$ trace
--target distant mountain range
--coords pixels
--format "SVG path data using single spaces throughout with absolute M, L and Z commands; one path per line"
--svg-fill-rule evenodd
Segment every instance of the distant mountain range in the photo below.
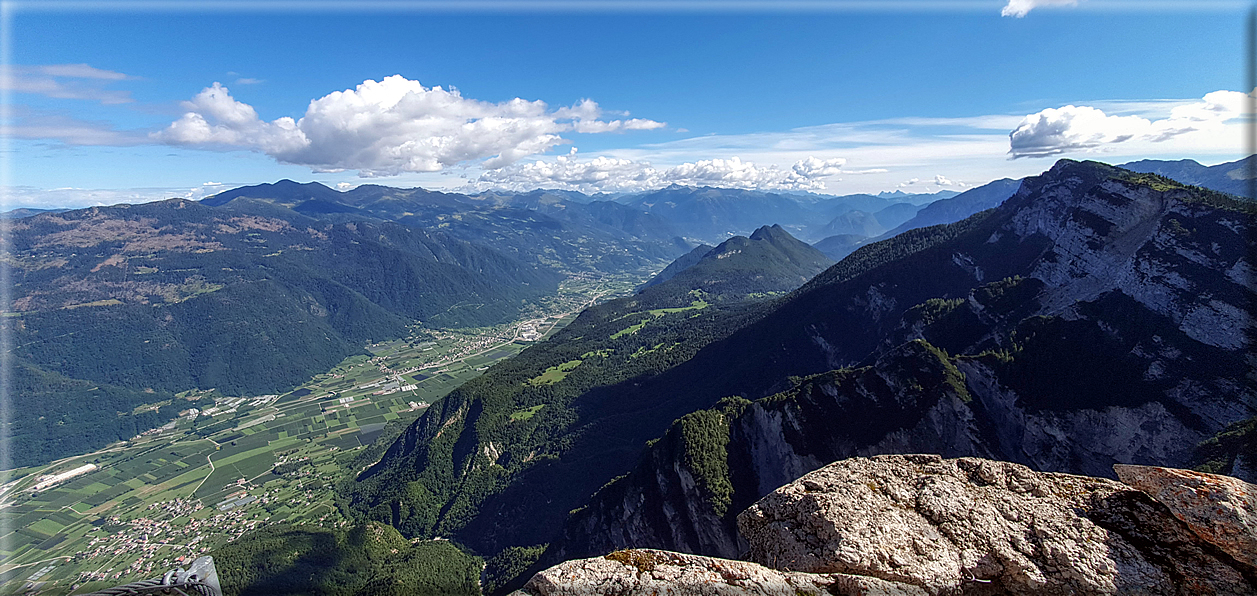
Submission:
M 487 194 L 474 196 L 368 185 L 341 192 L 316 183 L 300 184 L 285 180 L 277 183 L 238 188 L 202 200 L 203 205 L 228 206 L 238 201 L 262 201 L 303 215 L 331 221 L 375 220 L 388 221 L 419 228 L 437 230 L 466 241 L 489 246 L 518 260 L 559 271 L 596 271 L 615 272 L 635 269 L 673 258 L 691 248 L 666 221 L 614 202 L 573 201 L 568 198 L 571 194 L 546 191 L 501 195 Z
M 778 193 L 675 185 L 661 190 L 618 197 L 615 201 L 646 211 L 667 221 L 692 240 L 713 244 L 738 234 L 747 234 L 765 224 L 778 224 L 796 237 L 806 240 L 817 240 L 852 226 L 861 226 L 861 230 L 879 234 L 911 218 L 921 206 L 942 198 L 949 198 L 958 194 L 947 190 L 931 194 L 885 193 L 878 195 L 859 194 L 839 196 L 830 196 L 807 193 Z
M 69 209 L 56 208 L 50 209 L 26 208 L 19 208 L 0 213 L 0 219 L 18 219 L 28 217 L 42 213 L 54 213 L 68 211 Z
M 1152 173 L 1167 177 L 1184 184 L 1198 186 L 1249 198 L 1257 198 L 1254 189 L 1257 179 L 1257 155 L 1240 160 L 1211 166 L 1205 166 L 1193 160 L 1188 159 L 1172 161 L 1144 160 L 1123 164 L 1119 167 L 1142 173 Z
M 891 237 L 908 230 L 959 221 L 981 211 L 997 207 L 1014 194 L 1020 185 L 1022 180 L 1002 179 L 965 191 L 953 197 L 936 201 L 925 206 L 918 211 L 913 216 L 883 235 L 883 237 Z
M 522 304 L 551 293 L 562 275 L 589 272 L 621 273 L 660 268 L 708 237 L 728 254 L 746 250 L 759 255 L 767 272 L 717 271 L 737 262 L 717 259 L 684 274 L 688 280 L 707 279 L 706 297 L 714 301 L 758 292 L 765 295 L 789 291 L 832 261 L 798 240 L 743 244 L 734 235 L 788 220 L 803 230 L 858 207 L 912 206 L 918 196 L 836 198 L 804 195 L 788 196 L 723 189 L 673 188 L 616 200 L 566 191 L 492 192 L 469 195 L 366 184 L 344 192 L 316 183 L 280 182 L 235 188 L 197 202 L 176 199 L 154 203 L 74 210 L 15 210 L 4 215 L 14 221 L 7 253 L 13 255 L 13 317 L 2 322 L 13 331 L 24 387 L 15 434 L 25 463 L 43 461 L 130 436 L 174 417 L 174 412 L 147 410 L 103 424 L 99 411 L 132 411 L 140 404 L 162 402 L 171 393 L 195 388 L 247 393 L 278 392 L 360 350 L 364 342 L 399 336 L 415 320 L 438 326 L 488 325 L 512 318 Z M 113 396 L 84 409 L 63 411 L 54 423 L 37 415 L 38 404 L 81 389 L 96 386 Z M 773 241 L 790 236 L 779 226 L 758 233 Z
M 607 195 L 588 196 L 574 191 L 537 190 L 525 192 L 493 191 L 472 195 L 365 185 L 343 192 L 315 183 L 301 184 L 285 180 L 277 183 L 238 188 L 204 199 L 202 203 L 219 206 L 241 198 L 273 203 L 316 218 L 374 218 L 427 228 L 438 227 L 466 240 L 488 244 L 519 259 L 547 266 L 561 265 L 586 270 L 615 270 L 638 267 L 654 258 L 677 256 L 677 249 L 698 244 L 716 245 L 735 235 L 746 235 L 765 225 L 779 225 L 801 239 L 814 241 L 836 234 L 881 235 L 911 219 L 923 206 L 959 195 L 952 190 L 928 194 L 892 193 L 831 196 L 808 193 L 780 193 L 675 185 L 654 191 L 611 197 Z M 571 251 L 573 243 L 597 249 L 582 255 Z M 549 230 L 561 230 L 563 242 L 556 242 Z

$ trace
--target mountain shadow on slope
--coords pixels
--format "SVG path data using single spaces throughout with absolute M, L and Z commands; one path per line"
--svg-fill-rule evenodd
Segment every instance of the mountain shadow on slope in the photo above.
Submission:
M 668 280 L 675 276 L 679 272 L 695 264 L 715 247 L 705 244 L 700 244 L 689 252 L 679 257 L 641 286 L 638 288 L 641 290 L 658 284 Z

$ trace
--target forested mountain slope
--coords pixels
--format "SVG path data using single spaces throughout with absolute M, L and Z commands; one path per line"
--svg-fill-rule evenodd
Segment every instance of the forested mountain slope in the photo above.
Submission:
M 678 300 L 691 290 L 700 290 L 706 299 L 716 301 L 737 301 L 745 298 L 784 293 L 797 288 L 832 264 L 833 260 L 814 248 L 796 239 L 778 225 L 760 227 L 748 237 L 736 236 L 711 249 L 695 262 L 672 273 L 668 279 L 676 281 L 668 285 Z M 659 275 L 668 273 L 667 269 Z
M 687 253 L 679 257 L 641 286 L 641 290 L 660 283 L 670 279 L 683 270 L 688 268 L 696 263 L 715 247 L 704 244 L 700 244 Z
M 216 388 L 228 393 L 262 394 L 281 391 L 331 367 L 369 341 L 402 335 L 414 320 L 453 326 L 487 325 L 513 318 L 523 302 L 554 291 L 559 275 L 522 263 L 495 251 L 450 237 L 386 222 L 320 222 L 275 205 L 245 201 L 230 206 L 211 207 L 183 199 L 43 214 L 14 221 L 4 251 L 11 263 L 13 315 L 3 321 L 13 335 L 13 355 L 27 367 L 97 384 L 117 397 L 111 401 L 88 401 L 85 412 L 99 406 L 126 419 L 138 404 L 165 400 L 168 393 L 194 388 Z M 32 373 L 21 402 L 33 405 L 15 412 L 15 437 L 38 438 L 47 424 L 66 429 L 67 418 L 49 422 L 33 404 L 61 399 L 57 383 L 36 383 L 54 376 Z M 118 430 L 110 440 L 133 437 L 131 423 L 105 424 Z M 70 453 L 53 446 L 29 451 L 49 455 Z M 43 439 L 55 446 L 59 431 Z M 97 435 L 75 422 L 76 432 Z M 131 394 L 129 407 L 115 401 Z
M 482 552 L 494 552 L 558 525 L 569 510 L 602 484 L 612 470 L 626 471 L 645 440 L 662 432 L 673 418 L 715 402 L 679 398 L 660 401 L 633 389 L 693 356 L 699 349 L 757 318 L 768 306 L 748 298 L 797 286 L 830 262 L 822 255 L 777 227 L 764 227 L 747 238 L 735 236 L 674 277 L 632 296 L 590 308 L 560 333 L 492 369 L 435 404 L 389 448 L 383 459 L 342 490 L 351 508 L 379 521 L 387 521 L 411 536 L 452 536 Z

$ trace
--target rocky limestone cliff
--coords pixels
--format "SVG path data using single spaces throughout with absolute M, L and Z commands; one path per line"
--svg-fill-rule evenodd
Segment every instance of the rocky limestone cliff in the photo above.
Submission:
M 516 596 L 544 596 L 574 594 L 669 594 L 677 596 L 719 594 L 1257 594 L 1257 567 L 1253 566 L 1254 486 L 1228 477 L 1155 467 L 1125 467 L 1117 471 L 1134 485 L 1101 478 L 1037 472 L 1018 464 L 974 458 L 945 459 L 936 455 L 890 455 L 837 461 L 776 490 L 738 516 L 739 529 L 749 545 L 748 563 L 652 550 L 621 550 L 601 558 L 570 561 L 535 575 Z
M 724 422 L 720 466 L 694 467 L 672 431 L 648 449 L 637 467 L 596 494 L 567 520 L 562 538 L 551 543 L 542 565 L 619 548 L 650 547 L 730 558 L 741 553 L 732 515 L 775 488 L 829 462 L 857 456 L 920 452 L 1009 460 L 1037 470 L 1113 477 L 1113 464 L 1198 465 L 1197 445 L 1232 425 L 1257 415 L 1257 400 L 1249 349 L 1254 323 L 1248 314 L 1255 293 L 1251 265 L 1252 205 L 1091 164 L 1063 162 L 1046 175 L 1030 180 L 977 230 L 942 248 L 936 278 L 955 278 L 952 267 L 965 271 L 973 285 L 961 294 L 928 299 L 908 308 L 900 302 L 934 280 L 871 272 L 850 282 L 802 290 L 782 313 L 823 294 L 814 312 L 795 313 L 789 322 L 776 313 L 762 324 L 777 328 L 772 337 L 733 336 L 742 345 L 773 345 L 765 360 L 811 351 L 836 354 L 850 349 L 858 330 L 843 338 L 833 337 L 845 317 L 872 309 L 895 316 L 895 326 L 863 320 L 889 329 L 862 365 L 795 379 L 790 389 L 732 410 L 713 410 Z M 1222 471 L 1255 481 L 1237 454 Z M 700 479 L 717 470 L 724 492 L 715 496 Z M 803 346 L 781 339 L 802 326 L 813 336 Z M 736 354 L 724 354 L 733 376 L 743 367 Z M 930 249 L 880 269 L 923 259 Z M 712 505 L 722 499 L 732 505 L 720 511 Z

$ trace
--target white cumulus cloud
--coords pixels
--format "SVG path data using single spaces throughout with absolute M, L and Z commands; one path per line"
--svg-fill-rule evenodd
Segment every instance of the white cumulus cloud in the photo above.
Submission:
M 571 107 L 551 111 L 544 102 L 515 99 L 499 103 L 464 98 L 456 89 L 430 88 L 396 74 L 379 81 L 367 80 L 353 89 L 339 91 L 311 101 L 304 115 L 297 119 L 285 116 L 269 122 L 261 119 L 252 107 L 232 97 L 227 88 L 216 82 L 183 105 L 188 112 L 165 129 L 154 134 L 154 139 L 174 145 L 243 148 L 262 152 L 281 162 L 306 166 L 321 172 L 356 170 L 363 177 L 395 175 L 407 172 L 435 172 L 459 163 L 474 162 L 487 169 L 500 168 L 565 142 L 560 135 L 565 132 L 599 133 L 658 128 L 665 124 L 645 119 L 604 120 L 598 103 L 585 99 Z
M 806 158 L 797 162 L 792 166 L 792 170 L 799 175 L 805 177 L 812 177 L 836 175 L 842 172 L 842 168 L 846 163 L 846 159 L 842 158 L 835 158 L 822 160 L 812 156 Z
M 1025 117 L 1010 134 L 1010 153 L 1014 158 L 1051 156 L 1069 152 L 1089 152 L 1099 150 L 1108 145 L 1134 140 L 1161 142 L 1188 133 L 1200 131 L 1219 131 L 1224 123 L 1249 113 L 1247 104 L 1251 96 L 1238 92 L 1222 90 L 1207 94 L 1200 101 L 1184 104 L 1173 108 L 1168 117 L 1152 120 L 1136 115 L 1110 115 L 1094 107 L 1069 105 L 1059 108 L 1049 108 Z
M 822 159 L 811 157 L 798 161 L 789 169 L 743 161 L 739 158 L 699 160 L 665 168 L 655 168 L 649 162 L 601 156 L 587 160 L 578 160 L 573 149 L 571 154 L 559 157 L 554 161 L 536 161 L 483 172 L 472 184 L 480 189 L 501 188 L 513 190 L 548 188 L 594 192 L 632 192 L 662 188 L 673 184 L 756 190 L 823 190 L 826 186 L 821 178 L 844 172 L 840 169 L 846 160 L 840 158 Z
M 1033 9 L 1046 6 L 1074 6 L 1078 4 L 1078 0 L 1008 0 L 1007 4 L 1001 11 L 1001 16 L 1010 16 L 1020 18 L 1024 17 Z

